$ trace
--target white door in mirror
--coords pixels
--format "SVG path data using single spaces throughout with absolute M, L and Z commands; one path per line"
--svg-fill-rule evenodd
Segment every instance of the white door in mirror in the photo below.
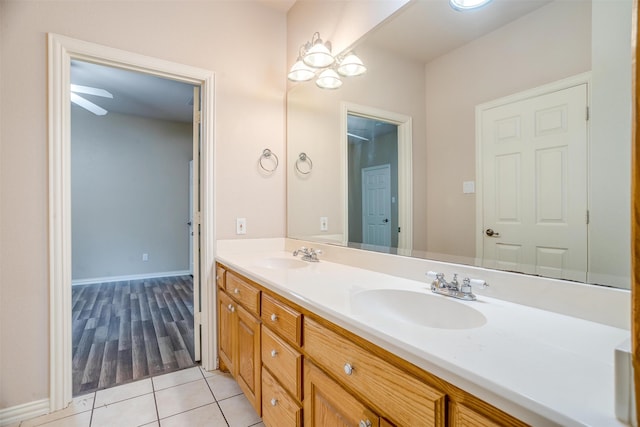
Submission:
M 587 85 L 581 84 L 572 87 L 511 102 L 481 111 L 481 129 L 479 145 L 482 155 L 482 211 L 484 226 L 479 232 L 483 234 L 483 265 L 487 267 L 586 282 L 587 260 L 587 225 L 585 218 L 587 207 Z

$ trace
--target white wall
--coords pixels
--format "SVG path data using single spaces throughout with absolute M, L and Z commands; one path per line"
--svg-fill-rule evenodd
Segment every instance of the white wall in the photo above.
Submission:
M 605 283 L 630 289 L 631 258 L 629 252 L 631 245 L 630 214 L 631 152 L 632 90 L 630 43 L 631 37 L 631 17 L 633 13 L 633 0 L 595 0 L 593 4 L 592 35 L 593 40 L 592 63 L 592 80 L 593 81 L 591 119 L 590 170 L 591 191 L 590 196 L 590 248 L 589 259 L 590 269 L 588 281 L 594 283 Z
M 426 199 L 438 201 L 427 206 L 427 239 L 429 252 L 460 255 L 473 259 L 475 255 L 475 195 L 462 193 L 462 182 L 475 180 L 475 105 L 591 70 L 591 8 L 589 2 L 558 1 L 543 7 L 491 33 L 428 63 L 425 68 L 427 111 L 427 153 L 424 161 L 427 171 Z
M 117 1 L 111 2 L 79 1 L 4 1 L 0 3 L 0 56 L 0 251 L 0 286 L 2 293 L 0 312 L 0 409 L 47 398 L 49 393 L 49 364 L 48 213 L 47 201 L 48 193 L 46 83 L 46 33 L 50 32 L 214 71 L 216 75 L 215 140 L 216 230 L 218 238 L 235 238 L 235 217 L 247 217 L 247 237 L 279 237 L 285 234 L 285 175 L 282 167 L 267 178 L 259 173 L 257 161 L 266 146 L 279 155 L 284 153 L 284 97 L 286 85 L 286 18 L 284 13 L 266 7 L 255 1 Z
M 104 116 L 97 116 L 79 107 L 72 106 L 71 133 L 72 252 L 72 277 L 74 281 L 103 280 L 113 277 L 184 271 L 189 271 L 189 162 L 192 158 L 192 123 L 157 120 L 111 112 Z M 143 252 L 149 255 L 148 261 L 142 261 Z

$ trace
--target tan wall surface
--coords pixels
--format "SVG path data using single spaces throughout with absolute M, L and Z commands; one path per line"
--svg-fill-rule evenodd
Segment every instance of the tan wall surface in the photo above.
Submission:
M 49 344 L 47 202 L 48 195 L 46 83 L 46 33 L 50 32 L 210 70 L 216 73 L 215 91 L 216 185 L 216 238 L 235 238 L 235 217 L 247 217 L 247 238 L 283 236 L 285 227 L 285 180 L 284 167 L 267 178 L 259 173 L 257 163 L 263 148 L 270 148 L 278 155 L 284 155 L 284 103 L 286 64 L 286 16 L 252 1 L 218 1 L 200 2 L 178 1 L 113 2 L 75 1 L 4 1 L 0 2 L 0 199 L 0 385 L 0 409 L 47 398 L 49 393 Z

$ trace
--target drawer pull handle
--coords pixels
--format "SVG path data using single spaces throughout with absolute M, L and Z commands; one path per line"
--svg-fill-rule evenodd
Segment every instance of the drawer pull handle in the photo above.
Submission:
M 270 353 L 273 358 L 275 358 L 277 356 L 278 352 L 274 349 L 270 351 L 272 352 Z
M 272 313 L 270 317 L 271 321 L 273 321 L 274 322 L 278 320 L 278 316 L 274 313 L 273 314 Z
M 344 368 L 343 368 L 346 375 L 352 375 L 354 369 L 350 363 L 345 363 Z
M 270 401 L 270 402 L 272 406 L 276 406 L 278 402 L 278 400 L 274 398 L 273 397 Z
M 234 289 L 234 294 L 239 294 L 240 292 L 241 291 L 237 288 Z
M 235 310 L 234 306 L 231 304 L 228 305 L 228 309 L 230 312 L 234 312 Z
M 371 427 L 372 424 L 370 420 L 368 419 L 364 420 L 360 420 L 359 425 L 359 427 Z

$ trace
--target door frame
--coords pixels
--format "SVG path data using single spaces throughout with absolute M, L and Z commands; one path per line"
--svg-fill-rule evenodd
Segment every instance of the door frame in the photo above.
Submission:
M 214 203 L 215 197 L 214 176 L 214 72 L 84 41 L 48 32 L 48 155 L 49 177 L 48 190 L 49 258 L 50 322 L 49 326 L 50 352 L 49 360 L 50 376 L 49 410 L 54 411 L 65 407 L 72 401 L 72 373 L 71 264 L 70 118 L 70 60 L 79 60 L 136 71 L 200 86 L 202 91 L 201 140 L 201 156 L 200 185 L 201 209 L 200 222 L 202 231 L 201 248 L 202 265 L 210 267 L 202 269 L 201 288 L 202 365 L 206 369 L 217 369 L 216 317 L 215 296 L 211 289 L 215 289 L 213 269 L 215 252 Z
M 513 94 L 477 105 L 475 109 L 475 134 L 476 182 L 475 206 L 476 212 L 475 238 L 476 251 L 475 262 L 476 266 L 482 267 L 484 255 L 484 229 L 483 206 L 483 191 L 482 134 L 482 116 L 484 111 L 511 103 L 522 101 L 584 84 L 587 86 L 587 105 L 591 105 L 591 71 L 580 74 Z M 587 119 L 587 175 L 589 168 L 589 157 L 590 131 L 591 121 Z M 587 238 L 587 251 L 589 252 L 591 239 Z M 587 195 L 587 209 L 589 209 L 590 199 Z M 587 194 L 589 195 L 589 183 L 587 179 Z
M 347 120 L 348 114 L 384 121 L 398 126 L 398 225 L 402 230 L 398 236 L 398 242 L 397 255 L 410 255 L 413 247 L 413 212 L 412 131 L 412 117 L 354 103 L 341 102 L 340 110 L 340 144 L 342 195 L 341 200 L 342 206 L 344 230 L 343 241 L 344 246 L 348 244 L 349 227 L 348 220 L 349 216 L 348 209 L 348 151 Z

